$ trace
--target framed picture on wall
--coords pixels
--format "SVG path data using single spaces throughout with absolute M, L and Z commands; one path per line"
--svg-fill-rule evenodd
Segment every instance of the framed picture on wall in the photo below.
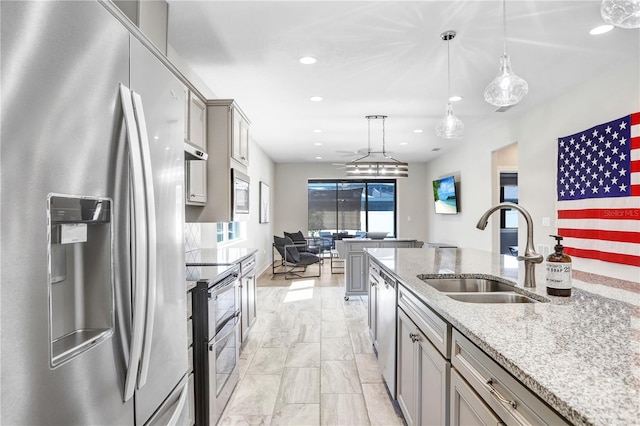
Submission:
M 268 185 L 264 182 L 260 182 L 260 195 L 259 193 L 260 201 L 260 210 L 259 223 L 269 223 L 270 219 L 270 189 Z

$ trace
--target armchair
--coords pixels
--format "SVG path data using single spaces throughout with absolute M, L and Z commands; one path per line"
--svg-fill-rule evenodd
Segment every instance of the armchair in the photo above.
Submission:
M 315 240 L 312 238 L 306 238 L 301 231 L 294 233 L 284 232 L 284 236 L 290 238 L 300 252 L 306 252 L 316 254 L 320 253 L 320 248 L 315 244 Z
M 319 244 L 323 251 L 330 250 L 334 248 L 334 239 L 332 233 L 327 231 L 319 231 L 319 240 L 320 244 Z
M 321 261 L 321 257 L 312 253 L 299 251 L 296 244 L 288 237 L 282 237 L 274 236 L 274 241 L 272 251 L 272 272 L 274 275 L 279 274 L 285 274 L 285 279 L 289 279 L 295 276 L 303 278 L 310 277 L 320 277 L 322 268 Z M 308 266 L 317 264 L 318 268 L 318 275 L 300 275 L 300 273 L 306 272 Z M 278 252 L 281 258 L 280 260 L 275 260 L 275 251 Z

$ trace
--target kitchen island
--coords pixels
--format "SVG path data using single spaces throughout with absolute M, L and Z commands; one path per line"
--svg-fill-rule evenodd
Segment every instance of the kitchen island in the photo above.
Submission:
M 536 267 L 537 288 L 523 289 L 524 267 L 514 258 L 471 249 L 414 249 L 372 248 L 365 252 L 429 307 L 523 384 L 549 406 L 573 424 L 587 425 L 638 424 L 640 417 L 640 346 L 639 341 L 640 297 L 637 283 L 617 282 L 617 287 L 606 285 L 607 278 L 582 277 L 573 279 L 573 292 L 570 298 L 546 296 L 544 264 Z M 459 302 L 434 289 L 420 278 L 456 277 L 462 276 L 497 277 L 516 286 L 518 292 L 526 292 L 542 303 L 483 304 Z
M 418 243 L 415 239 L 397 238 L 374 239 L 370 238 L 349 238 L 336 241 L 336 248 L 339 254 L 339 257 L 345 260 L 345 300 L 348 300 L 351 295 L 364 295 L 368 294 L 367 276 L 368 269 L 364 249 L 379 248 L 407 248 L 420 246 L 423 243 Z

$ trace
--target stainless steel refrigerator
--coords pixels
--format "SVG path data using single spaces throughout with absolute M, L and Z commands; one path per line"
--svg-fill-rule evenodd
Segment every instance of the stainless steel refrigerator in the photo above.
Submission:
M 1 2 L 0 7 L 1 98 L 0 168 L 1 312 L 1 424 L 103 424 L 107 425 L 184 424 L 187 420 L 187 341 L 184 248 L 183 166 L 184 86 L 117 18 L 110 5 L 92 1 Z

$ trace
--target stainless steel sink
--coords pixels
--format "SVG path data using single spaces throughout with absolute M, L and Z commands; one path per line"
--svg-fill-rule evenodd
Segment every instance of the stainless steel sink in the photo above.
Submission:
M 438 278 L 436 279 L 422 279 L 428 284 L 435 288 L 436 290 L 447 293 L 489 292 L 509 292 L 514 290 L 513 286 L 500 282 L 494 280 L 478 278 Z
M 473 303 L 495 304 L 496 303 L 537 303 L 538 301 L 529 297 L 513 292 L 506 293 L 463 293 L 447 294 L 448 297 L 462 302 Z
M 422 276 L 417 276 L 422 280 L 447 296 L 458 301 L 470 303 L 535 303 L 540 301 L 519 293 L 515 293 L 515 287 L 511 285 L 491 279 L 483 278 L 426 278 Z

